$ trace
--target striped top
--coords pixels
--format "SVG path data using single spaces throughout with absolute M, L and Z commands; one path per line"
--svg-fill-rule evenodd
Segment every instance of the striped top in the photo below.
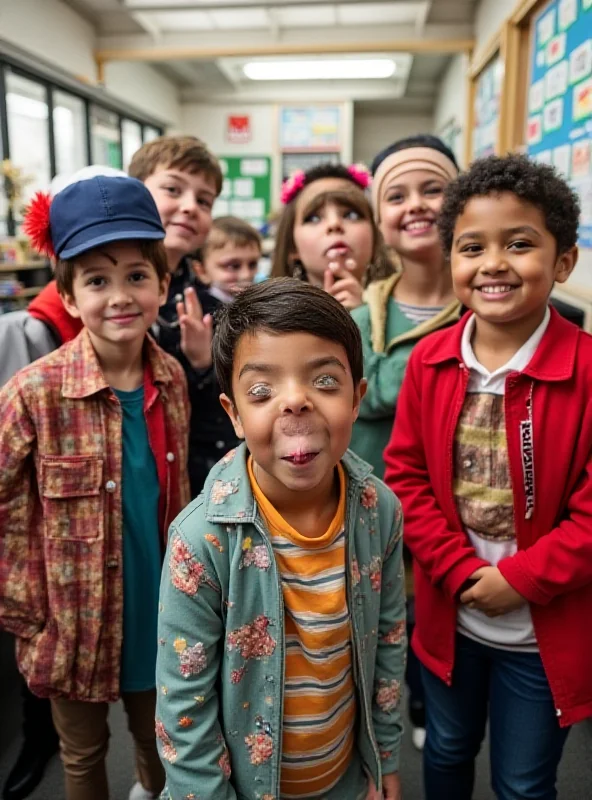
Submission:
M 269 531 L 281 579 L 285 611 L 285 643 L 286 647 L 284 709 L 281 772 L 281 798 L 312 798 L 327 792 L 337 784 L 347 770 L 353 753 L 356 713 L 356 702 L 352 668 L 351 638 L 345 579 L 345 473 L 338 464 L 340 491 L 338 507 L 329 529 L 314 539 L 303 536 L 286 522 L 262 493 L 256 482 L 250 458 L 248 468 L 252 489 L 260 511 Z
M 398 301 L 395 301 L 402 314 L 409 320 L 417 325 L 428 321 L 444 310 L 445 306 L 419 306 Z

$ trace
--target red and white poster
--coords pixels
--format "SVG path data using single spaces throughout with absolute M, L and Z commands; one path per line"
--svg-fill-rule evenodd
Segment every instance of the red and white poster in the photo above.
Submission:
M 227 119 L 227 142 L 235 144 L 243 144 L 251 141 L 251 121 L 249 115 L 229 115 Z

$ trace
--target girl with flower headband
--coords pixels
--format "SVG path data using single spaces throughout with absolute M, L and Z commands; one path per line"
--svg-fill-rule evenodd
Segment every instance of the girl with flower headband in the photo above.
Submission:
M 279 224 L 273 261 L 272 277 L 297 277 L 325 289 L 350 310 L 362 304 L 364 287 L 371 280 L 388 275 L 392 270 L 365 191 L 370 186 L 370 175 L 364 167 L 357 165 L 347 167 L 343 165 L 323 164 L 305 172 L 299 171 L 284 183 L 281 197 L 284 207 Z
M 459 173 L 453 153 L 439 138 L 429 135 L 418 135 L 398 141 L 378 154 L 373 163 L 372 197 L 376 222 L 396 261 L 396 274 L 372 284 L 365 294 L 366 304 L 354 310 L 353 317 L 361 330 L 364 353 L 364 372 L 369 384 L 353 432 L 350 448 L 374 467 L 375 474 L 382 478 L 384 470 L 383 452 L 390 438 L 399 392 L 411 350 L 420 339 L 432 332 L 459 320 L 461 306 L 453 294 L 450 268 L 440 243 L 437 221 L 446 187 Z M 409 711 L 412 724 L 412 740 L 417 749 L 422 749 L 425 738 L 425 716 L 419 662 L 410 648 L 406 676 L 409 689 Z M 411 565 L 408 563 L 408 634 L 410 638 L 413 629 L 414 615 Z

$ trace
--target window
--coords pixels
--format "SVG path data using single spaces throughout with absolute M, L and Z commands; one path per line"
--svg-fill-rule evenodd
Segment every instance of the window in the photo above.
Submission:
M 122 136 L 123 158 L 123 168 L 127 171 L 130 162 L 133 155 L 142 146 L 142 128 L 140 124 L 128 119 L 122 119 Z
M 122 165 L 119 118 L 117 114 L 101 107 L 93 104 L 90 110 L 91 142 L 91 159 L 93 164 L 108 166 L 121 169 Z
M 8 132 L 10 160 L 13 166 L 19 168 L 25 181 L 21 201 L 14 209 L 15 219 L 21 219 L 22 206 L 39 190 L 47 190 L 51 179 L 48 108 L 45 85 L 20 75 L 8 67 L 5 76 Z
M 61 90 L 53 90 L 53 116 L 56 168 L 57 174 L 70 175 L 88 164 L 86 137 L 86 112 L 84 100 Z
M 149 125 L 144 125 L 144 136 L 143 138 L 145 143 L 153 140 L 157 138 L 162 135 L 161 131 Z

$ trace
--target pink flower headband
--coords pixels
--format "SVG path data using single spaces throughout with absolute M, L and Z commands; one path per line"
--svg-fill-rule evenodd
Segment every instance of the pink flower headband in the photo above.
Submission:
M 300 192 L 304 187 L 306 179 L 306 173 L 302 170 L 297 170 L 283 183 L 280 198 L 282 204 L 286 205 L 292 201 Z M 371 184 L 371 176 L 366 167 L 362 164 L 354 164 L 347 167 L 347 171 L 352 179 L 362 190 L 366 190 Z

